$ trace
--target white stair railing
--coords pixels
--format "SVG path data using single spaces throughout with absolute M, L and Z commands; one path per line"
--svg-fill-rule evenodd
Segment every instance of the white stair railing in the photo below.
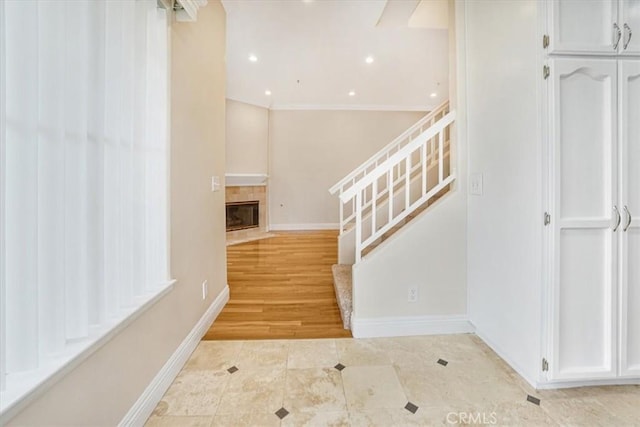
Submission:
M 342 225 L 344 206 L 349 205 L 353 209 L 355 220 L 355 262 L 360 262 L 364 250 L 378 240 L 388 231 L 405 219 L 408 215 L 427 202 L 455 180 L 455 168 L 450 167 L 449 175 L 445 176 L 445 142 L 449 140 L 450 128 L 455 120 L 455 111 L 451 111 L 438 121 L 377 165 L 376 167 L 340 193 L 341 221 L 341 234 L 345 231 L 346 223 Z M 437 160 L 435 167 L 437 168 L 436 183 L 428 182 L 429 170 Z M 383 203 L 387 203 L 385 215 L 379 215 L 379 206 Z M 420 179 L 414 181 L 413 177 L 416 170 L 420 170 Z M 396 183 L 404 181 L 402 187 L 396 190 Z M 402 192 L 398 200 L 395 196 L 394 191 Z M 367 211 L 369 216 L 368 221 L 362 221 Z M 418 184 L 417 195 L 414 187 Z
M 340 197 L 357 182 L 369 174 L 381 164 L 386 161 L 394 154 L 411 142 L 429 128 L 444 117 L 449 111 L 449 101 L 447 100 L 425 116 L 363 163 L 329 189 L 330 193 L 335 195 L 337 192 Z M 340 234 L 344 233 L 348 224 L 355 218 L 355 210 L 353 204 L 347 203 L 340 203 Z

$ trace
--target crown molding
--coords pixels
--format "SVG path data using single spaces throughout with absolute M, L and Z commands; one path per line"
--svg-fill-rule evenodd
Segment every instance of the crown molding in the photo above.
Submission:
M 408 106 L 404 105 L 382 105 L 374 104 L 370 105 L 364 104 L 360 105 L 342 104 L 331 105 L 301 104 L 277 104 L 270 107 L 271 110 L 332 110 L 355 111 L 414 111 L 425 112 L 433 110 L 436 106 L 434 105 L 412 105 Z

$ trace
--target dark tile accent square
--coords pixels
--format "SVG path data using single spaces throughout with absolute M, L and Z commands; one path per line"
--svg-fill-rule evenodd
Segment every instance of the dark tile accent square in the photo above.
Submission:
M 410 412 L 414 414 L 416 413 L 419 408 L 418 406 L 410 402 L 408 402 L 405 406 L 404 408 Z
M 527 401 L 539 406 L 540 404 L 540 399 L 532 396 L 531 395 L 527 395 Z
M 282 408 L 275 412 L 275 415 L 279 417 L 281 420 L 285 418 L 289 413 L 283 406 Z
M 345 369 L 345 366 L 340 363 L 339 363 L 333 367 L 339 371 L 343 371 L 341 370 Z
M 442 359 L 438 359 L 437 363 L 443 366 L 447 366 L 448 364 L 448 362 L 447 361 Z
M 238 371 L 239 369 L 235 366 L 233 366 L 227 369 L 227 371 L 231 374 L 232 374 Z

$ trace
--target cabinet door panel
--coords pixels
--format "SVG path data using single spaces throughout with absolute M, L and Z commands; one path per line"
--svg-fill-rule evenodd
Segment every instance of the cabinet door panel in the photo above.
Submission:
M 620 50 L 623 54 L 631 54 L 636 55 L 640 53 L 640 0 L 622 0 L 620 4 L 620 27 L 625 31 L 622 38 Z M 628 29 L 623 28 L 625 23 L 627 25 Z M 633 36 L 629 35 L 633 32 Z
M 621 204 L 626 206 L 633 218 L 633 220 L 625 233 L 624 228 L 630 218 L 625 215 L 621 235 L 621 295 L 620 302 L 621 310 L 620 321 L 621 375 L 640 377 L 640 61 L 625 60 L 620 62 L 620 147 L 621 181 L 620 196 Z
M 612 187 L 616 178 L 613 173 L 616 105 L 616 61 L 555 60 L 553 68 L 556 96 L 555 115 L 559 187 L 561 194 L 559 201 L 563 219 L 572 218 L 592 218 L 609 219 L 613 203 Z
M 550 51 L 554 53 L 584 53 L 615 54 L 613 47 L 615 36 L 613 24 L 617 22 L 617 1 L 607 0 L 556 0 L 551 2 L 550 45 Z
M 627 267 L 623 273 L 625 283 L 622 290 L 622 307 L 621 326 L 622 330 L 621 337 L 621 349 L 622 353 L 621 362 L 621 376 L 640 378 L 640 227 L 636 227 L 628 230 L 625 237 L 626 243 L 626 263 Z
M 611 282 L 610 261 L 611 233 L 601 229 L 565 229 L 560 232 L 560 275 L 560 284 L 558 298 L 558 349 L 557 372 L 565 377 L 575 373 L 581 377 L 587 372 L 598 375 L 609 372 L 611 365 L 611 331 Z
M 552 307 L 553 318 L 550 369 L 550 379 L 589 379 L 608 378 L 616 375 L 616 326 L 617 233 L 612 232 L 612 224 L 616 217 L 612 210 L 617 197 L 616 139 L 617 135 L 617 64 L 615 60 L 554 59 L 552 63 L 552 98 L 551 137 L 552 148 L 553 216 L 554 268 Z

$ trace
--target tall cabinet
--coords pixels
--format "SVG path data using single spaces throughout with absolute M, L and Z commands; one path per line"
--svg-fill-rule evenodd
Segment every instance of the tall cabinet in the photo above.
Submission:
M 546 75 L 548 82 L 548 209 L 550 222 L 547 228 L 550 252 L 548 273 L 550 284 L 548 295 L 547 380 L 551 382 L 628 378 L 640 379 L 640 0 L 554 0 L 547 4 L 547 34 L 544 39 Z

